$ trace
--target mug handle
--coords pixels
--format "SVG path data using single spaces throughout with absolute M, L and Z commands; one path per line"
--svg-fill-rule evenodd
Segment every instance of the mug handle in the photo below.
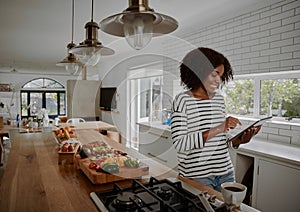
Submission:
M 237 201 L 236 197 L 232 194 L 231 195 L 231 202 L 234 206 L 235 205 Z

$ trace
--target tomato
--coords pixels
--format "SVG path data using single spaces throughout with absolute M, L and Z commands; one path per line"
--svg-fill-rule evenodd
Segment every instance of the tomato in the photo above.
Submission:
M 71 145 L 68 146 L 68 151 L 71 152 L 75 151 L 74 150 L 74 147 Z
M 117 155 L 122 155 L 124 153 L 122 151 L 118 150 L 114 150 L 114 154 Z
M 92 169 L 96 169 L 97 165 L 96 163 L 92 162 L 89 164 L 89 168 Z
M 97 173 L 98 172 L 101 172 L 102 170 L 102 169 L 98 164 L 95 169 Z

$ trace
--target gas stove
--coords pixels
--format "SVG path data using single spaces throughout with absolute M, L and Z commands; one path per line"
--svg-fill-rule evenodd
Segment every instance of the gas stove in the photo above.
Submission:
M 147 183 L 142 183 L 137 180 L 133 179 L 131 185 L 126 187 L 121 187 L 115 182 L 113 189 L 99 192 L 93 192 L 89 194 L 100 211 L 105 212 L 107 211 L 112 212 L 147 212 L 149 211 L 154 212 L 163 211 L 167 212 L 175 211 L 194 212 L 198 211 L 209 212 L 227 212 L 226 205 L 222 202 L 216 199 L 216 197 L 208 195 L 207 192 L 202 192 L 197 189 L 198 193 L 192 192 L 188 189 L 183 187 L 184 183 L 174 178 L 159 180 L 153 177 L 151 177 Z

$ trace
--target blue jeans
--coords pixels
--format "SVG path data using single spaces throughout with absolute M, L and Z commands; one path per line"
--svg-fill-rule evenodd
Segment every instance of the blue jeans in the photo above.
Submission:
M 235 181 L 234 172 L 232 171 L 224 175 L 218 176 L 211 176 L 204 178 L 193 178 L 194 180 L 212 188 L 215 190 L 220 192 L 221 190 L 221 184 L 225 182 L 233 182 Z

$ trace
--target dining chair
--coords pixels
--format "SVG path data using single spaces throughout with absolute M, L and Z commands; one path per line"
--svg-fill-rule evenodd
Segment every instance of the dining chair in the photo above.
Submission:
M 55 121 L 54 119 L 49 118 L 49 123 L 50 127 L 52 125 L 54 125 Z
M 82 122 L 86 122 L 85 119 L 81 118 L 71 118 L 69 119 L 68 119 L 66 123 L 71 125 L 75 125 Z

